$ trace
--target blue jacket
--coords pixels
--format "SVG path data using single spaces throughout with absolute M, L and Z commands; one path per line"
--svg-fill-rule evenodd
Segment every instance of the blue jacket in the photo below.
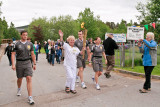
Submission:
M 56 51 L 56 55 L 61 56 L 62 54 L 61 49 L 57 49 Z
M 35 48 L 35 52 L 38 52 L 39 47 L 38 43 L 37 46 Z M 34 46 L 35 46 L 35 45 L 34 44 Z
M 144 39 L 144 41 L 143 39 L 144 45 L 140 47 L 140 52 L 143 53 L 143 65 L 146 66 L 156 66 L 157 64 L 157 43 L 155 41 L 151 40 L 150 42 Z

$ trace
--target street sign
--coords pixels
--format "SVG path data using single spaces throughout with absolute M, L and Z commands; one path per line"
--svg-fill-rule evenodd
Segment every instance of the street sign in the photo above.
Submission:
M 115 41 L 116 42 L 126 42 L 126 34 L 113 34 L 113 38 Z M 105 39 L 107 39 L 109 37 L 106 35 L 110 33 L 108 33 L 105 34 Z
M 144 39 L 144 27 L 127 27 L 127 40 L 135 40 Z

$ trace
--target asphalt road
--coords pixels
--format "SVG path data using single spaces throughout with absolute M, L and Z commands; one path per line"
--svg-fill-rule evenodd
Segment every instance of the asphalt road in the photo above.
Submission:
M 103 74 L 99 79 L 99 83 L 101 87 L 101 90 L 96 90 L 95 85 L 91 78 L 94 73 L 92 67 L 87 67 L 84 72 L 84 79 L 88 89 L 82 89 L 80 83 L 76 83 L 76 89 L 78 93 L 76 95 L 70 94 L 72 93 L 66 94 L 64 91 L 65 80 L 66 78 L 64 69 L 63 64 L 55 64 L 55 67 L 48 64 L 45 58 L 45 54 L 39 54 L 39 61 L 37 64 L 37 69 L 34 73 L 33 78 L 33 95 L 35 102 L 35 107 L 160 107 L 160 81 L 156 80 L 152 80 L 152 91 L 148 93 L 141 94 L 138 90 L 142 88 L 144 82 L 144 78 L 136 77 L 125 75 L 119 74 L 121 73 L 112 72 L 112 77 L 107 80 Z M 27 102 L 27 97 L 26 81 L 24 77 L 22 87 L 22 95 L 19 97 L 16 96 L 17 88 L 16 80 L 17 80 L 15 71 L 12 70 L 10 66 L 6 55 L 1 58 L 0 64 L 0 77 L 1 75 L 0 82 L 0 107 L 26 107 L 31 106 Z

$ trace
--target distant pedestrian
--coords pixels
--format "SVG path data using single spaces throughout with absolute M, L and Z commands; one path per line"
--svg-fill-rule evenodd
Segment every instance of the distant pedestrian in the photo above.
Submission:
M 51 43 L 51 62 L 52 66 L 54 66 L 55 54 L 55 45 L 53 40 Z
M 39 47 L 39 55 L 41 52 L 41 45 L 40 41 L 38 45 Z
M 36 57 L 36 62 L 38 62 L 38 55 L 39 45 L 38 45 L 36 40 L 34 45 L 35 49 Z
M 143 53 L 143 63 L 145 75 L 145 82 L 143 86 L 143 89 L 138 90 L 141 92 L 139 93 L 148 93 L 146 92 L 151 91 L 151 74 L 154 68 L 157 64 L 157 44 L 154 40 L 154 33 L 150 32 L 149 31 L 146 35 L 146 39 L 142 40 L 142 39 L 139 40 L 138 45 L 140 49 L 140 52 Z M 142 46 L 142 41 L 145 44 L 143 45 Z
M 108 33 L 108 38 L 107 39 L 103 41 L 103 45 L 104 47 L 107 60 L 107 63 L 106 72 L 103 74 L 107 77 L 105 78 L 110 78 L 111 76 L 111 74 L 110 74 L 113 69 L 113 68 L 115 65 L 115 59 L 114 55 L 115 55 L 114 49 L 118 49 L 118 45 L 116 43 L 112 38 L 113 38 L 113 34 L 111 32 L 109 35 Z
M 9 66 L 13 65 L 12 64 L 11 59 L 11 52 L 13 51 L 13 47 L 11 43 L 9 42 L 7 47 L 6 47 L 4 55 L 7 53 L 7 55 L 9 62 Z
M 56 51 L 56 59 L 57 63 L 59 63 L 60 65 L 61 60 L 62 52 L 60 48 L 60 47 L 59 45 Z

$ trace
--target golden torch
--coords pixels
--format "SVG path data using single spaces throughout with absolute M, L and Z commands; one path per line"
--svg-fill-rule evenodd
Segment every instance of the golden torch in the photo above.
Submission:
M 84 28 L 83 32 L 83 36 L 84 34 L 83 39 L 83 47 L 86 47 L 86 41 L 87 33 L 87 29 L 85 29 L 84 24 L 86 23 L 82 22 L 81 27 L 83 30 Z M 82 58 L 85 59 L 85 52 L 84 50 Z

